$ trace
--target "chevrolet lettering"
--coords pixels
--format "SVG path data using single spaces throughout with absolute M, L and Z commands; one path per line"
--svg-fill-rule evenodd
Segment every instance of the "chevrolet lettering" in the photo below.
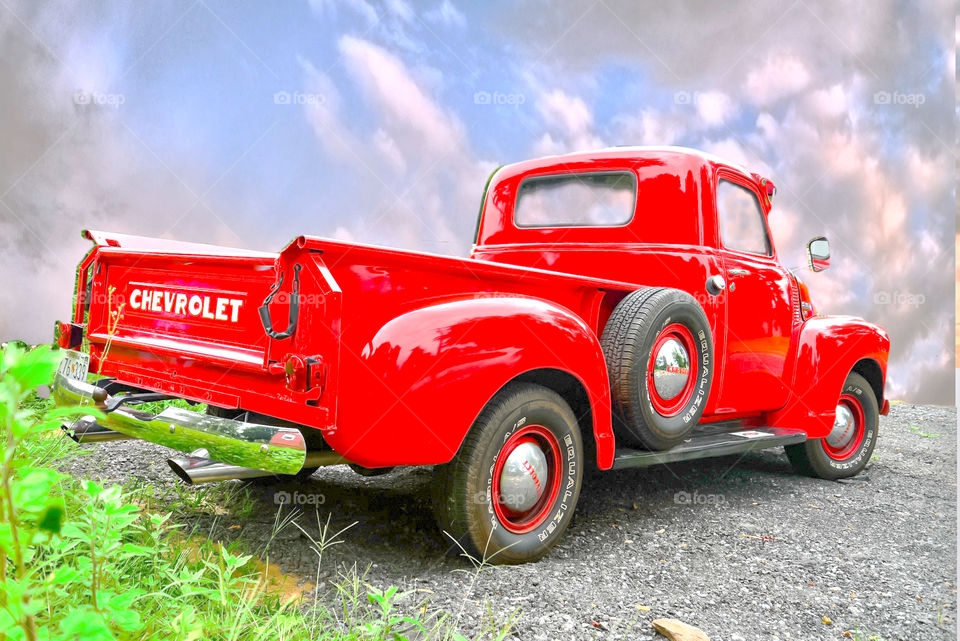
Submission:
M 205 295 L 146 286 L 132 288 L 128 298 L 130 309 L 145 312 L 165 313 L 169 315 L 199 317 L 212 320 L 227 321 L 234 323 L 238 322 L 239 312 L 244 300 L 235 298 Z

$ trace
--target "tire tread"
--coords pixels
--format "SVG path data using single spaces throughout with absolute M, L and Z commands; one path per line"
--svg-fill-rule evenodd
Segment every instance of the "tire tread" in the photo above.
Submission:
M 680 290 L 663 287 L 651 287 L 637 290 L 628 295 L 614 309 L 603 331 L 600 342 L 607 363 L 614 411 L 614 424 L 623 440 L 634 446 L 662 449 L 663 439 L 652 432 L 638 406 L 640 402 L 631 388 L 631 373 L 641 371 L 646 374 L 646 354 L 636 354 L 637 350 L 645 343 L 651 331 L 656 331 L 652 321 L 656 315 L 656 311 L 672 298 L 677 300 L 692 299 L 689 294 Z M 703 323 L 709 327 L 704 314 Z

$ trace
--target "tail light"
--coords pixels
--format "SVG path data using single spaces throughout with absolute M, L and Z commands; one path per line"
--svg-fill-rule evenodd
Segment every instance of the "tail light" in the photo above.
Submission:
M 84 325 L 74 323 L 56 322 L 54 329 L 54 345 L 64 349 L 79 349 L 82 345 L 84 330 Z

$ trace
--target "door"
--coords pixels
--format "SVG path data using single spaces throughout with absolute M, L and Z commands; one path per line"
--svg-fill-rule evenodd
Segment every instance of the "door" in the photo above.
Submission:
M 716 206 L 720 243 L 720 255 L 727 287 L 725 294 L 725 354 L 721 393 L 717 405 L 718 413 L 752 413 L 781 408 L 787 401 L 787 388 L 782 379 L 790 342 L 793 320 L 790 275 L 776 259 L 758 192 L 746 181 L 731 176 L 718 179 L 716 191 Z

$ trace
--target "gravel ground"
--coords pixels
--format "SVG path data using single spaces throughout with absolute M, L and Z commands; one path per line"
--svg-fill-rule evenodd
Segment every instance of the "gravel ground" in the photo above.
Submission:
M 859 477 L 837 483 L 795 476 L 781 450 L 636 470 L 592 474 L 585 482 L 575 517 L 560 545 L 540 563 L 517 567 L 493 567 L 474 574 L 468 562 L 444 554 L 448 547 L 432 520 L 428 490 L 430 468 L 404 469 L 377 478 L 362 478 L 343 466 L 324 469 L 303 485 L 258 484 L 252 517 L 227 512 L 215 518 L 187 511 L 177 519 L 201 527 L 219 540 L 242 539 L 253 550 L 269 539 L 276 510 L 275 491 L 299 491 L 301 500 L 319 503 L 319 517 L 336 529 L 357 522 L 323 558 L 320 599 L 334 596 L 328 581 L 345 567 L 367 568 L 366 581 L 380 587 L 396 585 L 430 599 L 429 607 L 460 614 L 465 633 L 483 629 L 493 611 L 501 621 L 520 610 L 515 634 L 521 639 L 654 639 L 650 620 L 670 616 L 699 627 L 715 641 L 845 639 L 844 631 L 891 641 L 956 639 L 957 515 L 956 408 L 897 405 L 881 420 L 880 439 L 873 461 Z M 170 451 L 134 440 L 92 446 L 93 452 L 69 464 L 68 471 L 119 482 L 134 476 L 168 487 L 176 482 L 163 462 Z M 271 549 L 271 559 L 287 573 L 313 581 L 318 567 L 308 539 L 295 528 L 283 529 Z M 313 535 L 317 535 L 315 508 L 308 504 L 300 524 Z

